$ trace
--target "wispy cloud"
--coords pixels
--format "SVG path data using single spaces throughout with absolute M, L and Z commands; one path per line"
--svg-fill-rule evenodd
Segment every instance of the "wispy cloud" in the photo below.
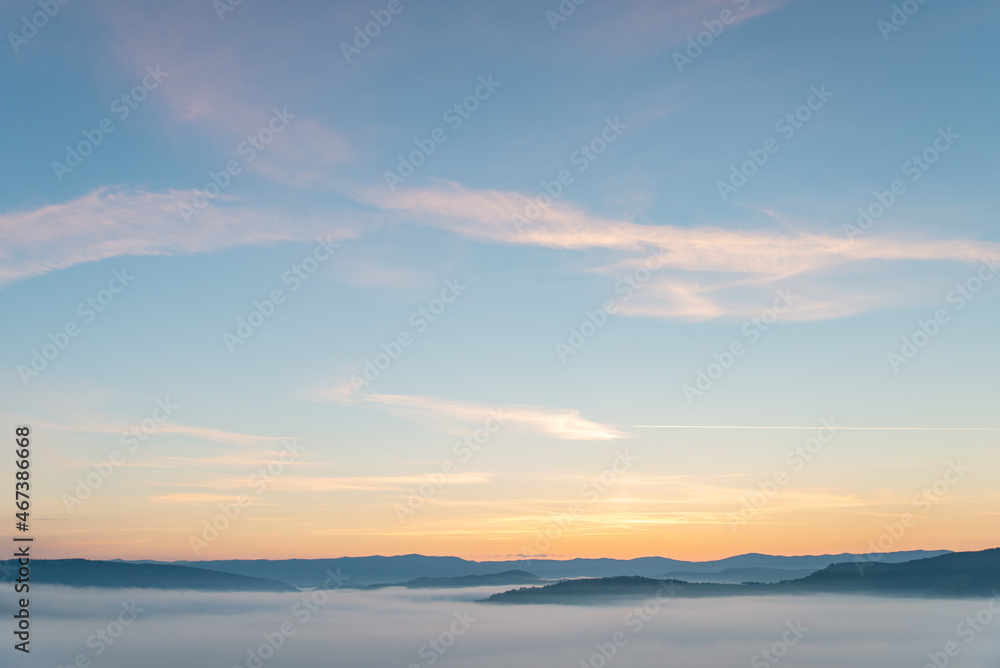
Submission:
M 649 249 L 655 249 L 658 267 L 636 298 L 620 305 L 622 314 L 700 320 L 729 315 L 745 316 L 760 308 L 774 291 L 793 280 L 804 297 L 789 319 L 808 320 L 841 317 L 896 304 L 914 292 L 914 286 L 895 281 L 858 281 L 858 277 L 885 263 L 908 261 L 977 262 L 1000 253 L 1000 244 L 956 239 L 930 239 L 868 235 L 854 239 L 804 231 L 743 230 L 709 226 L 687 227 L 642 224 L 599 217 L 564 201 L 538 208 L 531 197 L 517 192 L 469 190 L 454 182 L 426 189 L 369 192 L 361 198 L 383 208 L 397 211 L 426 225 L 485 242 L 576 250 L 607 249 L 625 254 L 622 260 L 594 270 L 614 278 L 640 269 L 649 259 Z
M 263 436 L 231 432 L 212 428 L 198 427 L 166 423 L 159 429 L 163 432 L 184 435 L 200 439 L 214 441 L 222 443 L 244 445 L 270 444 L 290 438 L 286 437 Z
M 156 496 L 149 499 L 150 503 L 160 504 L 183 505 L 212 505 L 225 502 L 230 502 L 234 499 L 231 495 L 227 495 L 206 493 L 175 493 Z
M 271 209 L 241 206 L 230 200 L 213 205 L 198 213 L 191 223 L 185 222 L 178 209 L 182 203 L 189 203 L 195 192 L 173 190 L 163 193 L 101 188 L 69 202 L 44 206 L 34 210 L 0 214 L 0 228 L 7 237 L 0 247 L 0 285 L 84 263 L 119 256 L 169 255 L 208 252 L 234 246 L 271 244 L 284 241 L 305 241 L 320 235 L 332 235 L 333 240 L 357 237 L 359 226 L 343 216 L 294 217 Z
M 557 34 L 563 32 L 561 46 L 570 45 L 584 57 L 593 57 L 596 53 L 592 46 L 597 42 L 606 46 L 598 52 L 606 59 L 623 59 L 647 57 L 683 46 L 687 38 L 705 30 L 703 21 L 716 20 L 724 9 L 731 13 L 730 26 L 765 15 L 787 4 L 791 0 L 757 0 L 735 3 L 731 0 L 689 0 L 677 2 L 661 2 L 657 0 L 627 0 L 620 2 L 591 5 L 580 10 L 591 13 L 591 20 L 577 21 L 571 25 L 572 15 L 564 26 L 557 22 Z
M 147 65 L 159 64 L 171 74 L 157 94 L 165 103 L 172 124 L 196 129 L 213 146 L 223 151 L 231 150 L 249 134 L 255 134 L 266 126 L 275 105 L 282 107 L 302 97 L 297 92 L 304 76 L 320 86 L 337 82 L 337 73 L 291 66 L 300 76 L 289 76 L 287 68 L 273 69 L 273 54 L 260 50 L 259 30 L 268 30 L 275 51 L 304 63 L 314 59 L 317 45 L 304 36 L 306 26 L 328 20 L 336 26 L 340 17 L 350 15 L 350 6 L 257 8 L 239 15 L 245 29 L 227 32 L 216 17 L 216 6 L 195 0 L 177 0 L 169 6 L 139 6 L 131 2 L 111 0 L 98 8 L 117 38 L 116 55 L 123 70 L 141 73 Z M 348 134 L 306 115 L 294 105 L 288 110 L 296 116 L 289 129 L 281 134 L 247 168 L 265 177 L 289 185 L 309 185 L 328 180 L 327 168 L 348 161 L 352 154 Z M 308 46 L 310 53 L 301 52 Z
M 417 418 L 438 423 L 472 425 L 481 423 L 492 414 L 500 413 L 505 425 L 512 425 L 565 440 L 607 440 L 625 437 L 624 433 L 610 426 L 588 420 L 572 409 L 559 409 L 521 405 L 497 404 L 493 405 L 451 400 L 419 395 L 355 394 L 348 385 L 320 390 L 317 395 L 321 400 L 333 403 L 370 405 Z
M 521 193 L 497 191 L 472 191 L 453 182 L 443 186 L 421 190 L 401 190 L 372 194 L 368 199 L 378 205 L 417 216 L 426 224 L 487 241 L 568 249 L 602 248 L 639 251 L 652 247 L 662 249 L 668 266 L 689 271 L 712 271 L 730 273 L 752 273 L 780 277 L 839 266 L 847 262 L 870 260 L 944 260 L 977 261 L 985 254 L 1000 252 L 999 244 L 958 240 L 904 239 L 872 236 L 850 240 L 843 235 L 833 236 L 801 232 L 794 234 L 704 227 L 684 228 L 667 225 L 645 225 L 595 216 L 569 204 L 558 203 L 539 209 L 542 213 L 518 231 L 512 221 L 515 215 L 523 215 L 532 198 Z
M 273 479 L 268 486 L 268 490 L 302 493 L 336 491 L 369 492 L 401 492 L 409 488 L 426 483 L 428 479 L 423 475 L 355 476 L 282 475 Z M 223 497 L 231 500 L 232 494 L 247 489 L 247 477 L 204 475 L 198 482 L 170 483 L 170 487 L 223 491 L 230 490 L 230 494 Z M 489 474 L 460 472 L 449 476 L 449 485 L 476 485 L 488 483 L 492 479 Z M 190 500 L 197 502 L 203 496 L 215 498 L 217 494 L 194 492 L 179 492 L 152 497 L 154 501 L 164 500 L 179 501 Z
M 233 445 L 251 445 L 272 448 L 279 442 L 294 437 L 276 436 L 266 436 L 228 431 L 214 428 L 183 425 L 167 421 L 157 424 L 156 433 L 182 435 L 201 440 Z M 117 437 L 127 432 L 133 425 L 135 418 L 128 418 L 101 416 L 100 418 L 87 420 L 82 419 L 70 425 L 52 422 L 44 423 L 46 429 L 65 432 L 109 435 Z M 199 461 L 205 461 L 206 457 L 200 457 Z

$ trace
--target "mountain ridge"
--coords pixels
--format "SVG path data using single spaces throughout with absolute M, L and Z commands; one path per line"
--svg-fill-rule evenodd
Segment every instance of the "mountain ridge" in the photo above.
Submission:
M 836 563 L 802 578 L 772 583 L 716 584 L 692 583 L 674 579 L 657 579 L 639 576 L 621 576 L 564 581 L 540 587 L 524 587 L 495 594 L 482 602 L 509 604 L 570 604 L 609 603 L 640 598 L 660 597 L 665 591 L 669 596 L 690 597 L 799 594 L 852 594 L 938 598 L 978 598 L 990 596 L 1000 598 L 1000 547 L 981 551 L 952 553 L 897 563 L 858 561 Z
M 31 584 L 54 584 L 79 587 L 118 588 L 130 587 L 151 589 L 213 591 L 295 592 L 299 590 L 283 581 L 186 566 L 167 564 L 144 563 L 140 564 L 117 561 L 103 561 L 78 558 L 74 559 L 31 559 Z M 0 582 L 13 582 L 18 574 L 18 560 L 12 559 L 0 563 L 11 568 L 0 569 Z
M 633 575 L 659 577 L 676 569 L 691 572 L 712 573 L 735 567 L 804 570 L 818 570 L 838 561 L 850 561 L 857 557 L 889 562 L 904 561 L 951 553 L 947 550 L 916 550 L 890 553 L 786 556 L 753 553 L 700 562 L 678 560 L 665 557 L 642 557 L 624 560 L 608 558 L 524 559 L 476 561 L 450 556 L 430 556 L 415 554 L 389 556 L 345 557 L 325 559 L 246 560 L 162 561 L 140 561 L 127 563 L 155 563 L 180 565 L 280 580 L 301 587 L 316 586 L 329 578 L 328 572 L 340 572 L 347 580 L 347 586 L 352 587 L 390 582 L 403 582 L 422 577 L 456 577 L 491 574 L 510 569 L 524 570 L 548 580 L 587 577 L 608 577 L 618 575 Z

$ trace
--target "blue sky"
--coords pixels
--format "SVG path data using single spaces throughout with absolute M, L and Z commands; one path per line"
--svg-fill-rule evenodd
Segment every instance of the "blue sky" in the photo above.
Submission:
M 32 425 L 46 446 L 35 451 L 39 505 L 54 552 L 69 556 L 192 558 L 189 537 L 292 437 L 307 449 L 200 558 L 426 552 L 476 557 L 517 554 L 626 449 L 636 460 L 543 552 L 551 555 L 716 557 L 750 551 L 791 553 L 861 551 L 959 456 L 972 468 L 893 549 L 989 547 L 997 516 L 995 433 L 939 428 L 994 428 L 998 256 L 994 71 L 998 8 L 989 2 L 925 3 L 892 32 L 893 4 L 725 1 L 582 3 L 563 22 L 549 23 L 558 2 L 453 3 L 383 3 L 245 2 L 220 16 L 212 1 L 67 3 L 34 34 L 22 22 L 43 9 L 19 0 L 0 11 L 6 37 L 0 200 L 0 305 L 7 325 L 0 350 L 4 423 Z M 846 427 L 920 427 L 927 431 L 843 431 L 738 532 L 727 519 L 827 417 Z M 508 415 L 503 427 L 405 522 L 394 509 L 498 408 Z M 65 496 L 167 397 L 180 407 L 79 506 L 68 508 Z M 279 290 L 279 302 L 245 342 L 227 345 L 239 324 Z M 366 385 L 353 381 L 399 336 L 412 342 Z M 802 426 L 795 430 L 649 430 L 635 425 Z M 359 53 L 343 54 L 374 13 L 386 23 Z M 51 359 L 31 361 L 72 322 L 80 328 Z M 390 188 L 386 176 L 416 151 L 421 164 Z M 68 172 L 67 147 L 85 152 L 101 141 Z M 856 228 L 859 207 L 876 214 L 866 229 Z

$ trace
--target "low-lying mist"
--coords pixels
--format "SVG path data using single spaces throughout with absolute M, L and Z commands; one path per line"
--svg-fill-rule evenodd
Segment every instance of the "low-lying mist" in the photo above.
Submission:
M 752 666 L 921 668 L 926 665 L 995 668 L 1000 659 L 1000 601 L 899 599 L 846 596 L 757 597 L 650 600 L 630 606 L 605 607 L 490 605 L 474 601 L 505 588 L 418 591 L 396 588 L 373 591 L 341 590 L 293 594 L 248 594 L 86 589 L 39 586 L 31 591 L 32 629 L 30 657 L 14 650 L 9 630 L 0 653 L 2 666 L 50 667 L 195 668 L 314 668 L 322 665 L 355 668 L 417 667 L 496 668 L 713 667 Z M 2 615 L 11 620 L 12 591 L 0 603 Z

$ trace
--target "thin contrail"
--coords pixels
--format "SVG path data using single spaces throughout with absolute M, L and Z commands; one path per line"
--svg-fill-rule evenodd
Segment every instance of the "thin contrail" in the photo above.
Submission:
M 815 430 L 822 427 L 812 426 L 739 426 L 704 425 L 636 425 L 632 428 L 690 429 L 750 429 L 773 430 Z M 1000 427 L 985 427 L 981 428 L 959 427 L 838 427 L 837 430 L 879 430 L 902 431 L 906 430 L 927 431 L 1000 431 Z

